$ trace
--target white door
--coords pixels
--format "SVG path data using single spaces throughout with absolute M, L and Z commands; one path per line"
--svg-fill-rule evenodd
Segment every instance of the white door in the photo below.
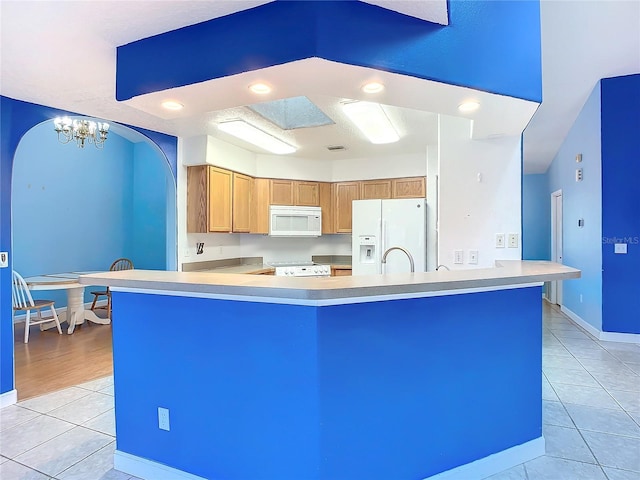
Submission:
M 563 200 L 562 191 L 558 190 L 551 194 L 551 245 L 552 249 L 551 256 L 552 261 L 563 264 Z M 553 281 L 550 285 L 550 297 L 549 299 L 552 304 L 562 305 L 562 281 Z
M 380 242 L 381 216 L 381 200 L 372 199 L 374 200 L 354 200 L 352 203 L 352 274 L 357 275 L 376 274 L 381 273 L 380 264 L 381 255 L 382 255 Z
M 426 272 L 426 206 L 425 199 L 417 199 L 394 199 L 382 201 L 382 246 L 381 250 L 383 253 L 391 247 L 402 247 L 410 253 L 413 259 L 416 272 Z M 410 272 L 410 262 L 406 254 L 399 250 L 389 252 L 386 263 L 382 265 L 382 273 L 391 273 Z

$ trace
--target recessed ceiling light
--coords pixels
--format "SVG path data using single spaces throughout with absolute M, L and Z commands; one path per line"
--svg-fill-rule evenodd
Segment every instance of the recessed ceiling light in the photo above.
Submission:
M 251 143 L 272 153 L 279 154 L 287 154 L 295 152 L 296 148 L 249 124 L 242 120 L 234 120 L 217 124 L 218 129 L 247 142 Z
M 254 93 L 262 95 L 270 93 L 272 89 L 269 85 L 262 83 L 256 83 L 249 86 L 249 89 Z
M 379 144 L 393 143 L 399 140 L 399 136 L 382 108 L 380 104 L 368 102 L 357 102 L 343 103 L 342 108 L 347 116 L 361 131 L 369 139 L 370 143 Z
M 362 86 L 362 91 L 366 93 L 377 93 L 381 92 L 384 88 L 384 84 L 377 82 L 370 82 Z
M 176 101 L 172 100 L 167 100 L 169 101 L 165 101 L 161 104 L 163 108 L 170 110 L 181 110 L 184 106 L 184 105 Z
M 458 110 L 461 112 L 470 112 L 474 111 L 478 109 L 480 105 L 478 102 L 472 101 L 467 101 L 469 102 L 464 102 L 458 105 Z

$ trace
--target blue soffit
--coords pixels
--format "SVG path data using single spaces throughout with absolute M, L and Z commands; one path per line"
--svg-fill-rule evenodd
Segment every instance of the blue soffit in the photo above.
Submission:
M 542 100 L 540 22 L 540 0 L 449 0 L 449 26 L 444 26 L 359 1 L 277 1 L 137 41 L 117 48 L 116 73 L 116 99 L 123 101 L 133 97 L 311 58 L 320 58 L 334 62 L 365 67 L 537 102 Z
M 248 108 L 285 130 L 289 130 L 301 128 L 316 127 L 334 124 L 335 122 L 321 111 L 318 107 L 305 96 L 295 97 L 249 105 Z

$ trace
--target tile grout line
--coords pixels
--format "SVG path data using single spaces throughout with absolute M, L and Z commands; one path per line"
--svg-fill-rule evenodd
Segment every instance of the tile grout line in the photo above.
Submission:
M 609 477 L 606 473 L 603 466 L 593 450 L 585 438 L 581 429 L 577 425 L 571 415 L 568 411 L 565 404 L 555 390 L 552 383 L 547 379 L 555 393 L 578 433 L 597 463 L 598 466 L 603 473 L 605 478 L 609 479 Z M 593 376 L 589 368 L 580 361 L 571 351 L 567 349 L 572 358 L 576 360 L 583 368 L 596 382 L 614 401 L 630 419 L 637 423 L 629 413 L 615 398 L 601 382 Z M 626 438 L 638 438 L 636 437 L 632 437 L 616 434 L 604 432 L 594 432 Z M 552 334 L 564 347 L 564 342 L 552 332 Z M 604 346 L 598 345 L 608 353 L 611 354 Z M 621 360 L 614 356 L 619 362 L 625 364 Z M 543 353 L 544 351 L 544 344 L 543 346 Z

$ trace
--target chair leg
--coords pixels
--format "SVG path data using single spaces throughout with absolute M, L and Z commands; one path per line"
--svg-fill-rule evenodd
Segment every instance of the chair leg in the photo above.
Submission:
M 28 343 L 29 334 L 30 320 L 31 311 L 27 309 L 25 323 L 24 344 Z
M 90 308 L 92 311 L 94 310 L 99 296 L 94 294 L 94 298 L 92 304 Z
M 54 317 L 57 329 L 60 335 L 62 334 L 62 331 L 59 319 L 56 311 L 53 305 L 51 306 L 51 310 L 53 317 Z

